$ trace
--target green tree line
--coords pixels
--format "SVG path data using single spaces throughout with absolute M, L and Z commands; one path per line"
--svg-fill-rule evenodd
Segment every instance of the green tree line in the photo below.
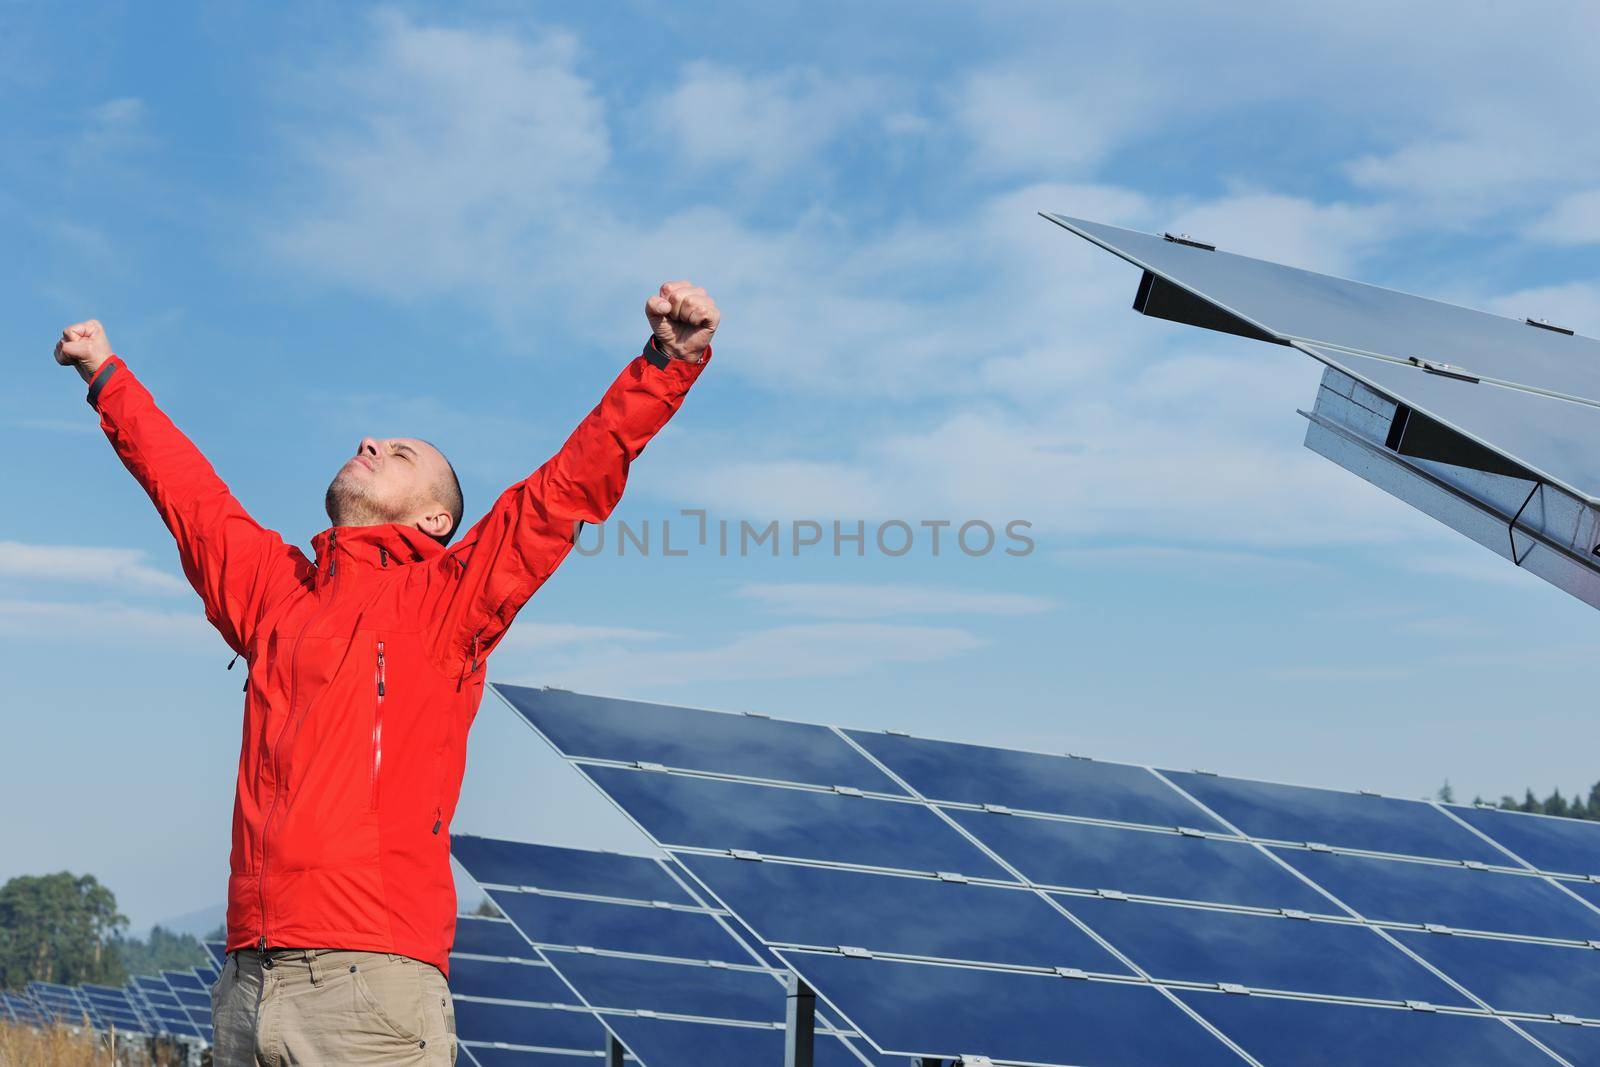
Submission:
M 1557 788 L 1541 800 L 1530 787 L 1520 799 L 1510 794 L 1503 795 L 1495 805 L 1502 809 L 1595 821 L 1600 821 L 1600 781 L 1589 788 L 1586 796 L 1576 792 L 1569 798 Z M 1454 791 L 1447 780 L 1436 794 L 1436 798 L 1447 803 L 1455 802 Z M 1474 797 L 1474 804 L 1485 804 L 1483 797 Z
M 129 936 L 127 919 L 118 911 L 114 893 L 91 876 L 60 872 L 46 875 L 14 877 L 0 887 L 0 989 L 17 990 L 34 980 L 76 985 L 86 982 L 118 985 L 131 975 L 198 966 L 207 960 L 203 947 L 193 935 L 175 933 L 157 925 L 144 940 Z

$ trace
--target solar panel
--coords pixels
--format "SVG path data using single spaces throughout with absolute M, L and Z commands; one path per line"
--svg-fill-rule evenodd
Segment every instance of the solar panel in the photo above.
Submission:
M 1600 564 L 1592 553 L 1600 536 L 1600 365 L 1600 342 L 1559 330 L 1216 250 L 1206 246 L 1047 213 L 1043 216 L 1143 269 L 1134 307 L 1146 314 L 1292 346 L 1326 365 L 1306 433 L 1306 446 L 1587 603 L 1600 607 Z
M 126 989 L 93 984 L 85 984 L 80 987 L 83 995 L 93 1006 L 102 1026 L 130 1032 L 144 1032 L 146 1023 L 129 997 Z
M 34 981 L 27 983 L 26 991 L 43 1014 L 52 1021 L 61 1025 L 74 1026 L 88 1025 L 94 1027 L 99 1024 L 93 1007 L 84 997 L 77 987 L 56 983 Z
M 148 1008 L 148 1014 L 157 1028 L 157 1032 L 176 1036 L 197 1038 L 201 1036 L 199 1029 L 164 977 L 149 975 L 137 975 L 132 980 Z
M 227 957 L 226 944 L 222 941 L 207 940 L 202 943 L 212 964 L 218 971 L 226 965 Z
M 549 1059 L 565 1067 L 574 1067 L 574 1056 L 597 1056 L 605 1043 L 605 1029 L 506 919 L 468 915 L 457 917 L 456 935 L 450 958 L 450 983 L 455 1013 L 457 1039 L 465 1061 L 488 1067 L 521 1064 L 537 1067 Z
M 721 911 L 704 905 L 659 860 L 458 835 L 451 844 L 457 860 L 488 893 L 495 904 L 626 1047 L 647 1067 L 780 1061 L 784 1051 L 785 973 L 776 960 L 734 935 Z M 824 1021 L 817 1062 L 856 1066 L 871 1062 L 834 1034 Z
M 950 1059 L 964 1055 L 1041 1065 L 1264 1064 L 1552 1064 L 1549 1048 L 1585 1045 L 1600 1028 L 1600 916 L 1583 860 L 1588 831 L 1425 802 L 816 727 L 832 737 L 826 767 L 796 759 L 786 766 L 798 779 L 774 778 L 781 765 L 762 755 L 760 776 L 737 776 L 737 751 L 776 752 L 794 723 L 605 701 L 614 722 L 602 756 L 556 749 L 663 847 L 697 893 L 732 916 L 881 1054 Z M 492 688 L 546 739 L 585 739 L 588 697 L 498 684 Z M 670 746 L 668 735 L 737 740 L 730 752 L 675 751 L 672 766 L 637 756 Z M 895 788 L 840 791 L 821 779 L 854 774 L 835 740 Z
M 1141 301 L 1187 294 L 1284 344 L 1295 341 L 1405 364 L 1414 357 L 1449 366 L 1479 379 L 1600 403 L 1600 341 L 1404 293 L 1148 234 L 1046 212 L 1043 216 L 1157 276 L 1169 287 L 1141 294 Z

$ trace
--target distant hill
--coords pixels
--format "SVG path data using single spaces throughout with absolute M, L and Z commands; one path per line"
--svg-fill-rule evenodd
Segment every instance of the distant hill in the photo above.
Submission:
M 198 939 L 205 939 L 226 922 L 226 904 L 219 903 L 178 916 L 161 920 L 153 925 L 161 927 L 172 933 L 181 934 L 188 934 Z M 147 937 L 150 931 L 146 930 L 140 935 Z

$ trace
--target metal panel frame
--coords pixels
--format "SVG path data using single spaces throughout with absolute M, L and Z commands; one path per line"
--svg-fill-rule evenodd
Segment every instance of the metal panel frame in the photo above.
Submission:
M 1374 1007 L 1398 1007 L 1499 1019 L 1519 1034 L 1523 1032 L 1512 1024 L 1516 1021 L 1549 1019 L 1536 1013 L 1496 1011 L 1453 978 L 1433 966 L 1386 932 L 1390 929 L 1423 930 L 1442 936 L 1480 936 L 1472 933 L 1432 930 L 1420 923 L 1379 922 L 1366 919 L 1327 890 L 1274 856 L 1269 846 L 1347 853 L 1396 862 L 1412 862 L 1479 869 L 1501 876 L 1535 877 L 1558 886 L 1564 879 L 1537 870 L 1505 847 L 1456 817 L 1442 804 L 1418 801 L 1439 812 L 1507 855 L 1507 864 L 1503 867 L 1472 861 L 1457 862 L 1402 856 L 1365 850 L 1314 846 L 1305 842 L 1285 842 L 1253 838 L 1179 787 L 1154 767 L 1142 767 L 1192 803 L 1231 833 L 1206 834 L 1190 829 L 1185 836 L 1210 836 L 1246 842 L 1329 900 L 1330 914 L 1313 918 L 1305 915 L 1306 921 L 1329 921 L 1365 926 L 1419 966 L 1452 987 L 1473 1006 L 1462 1007 L 1344 997 L 1230 986 L 1228 992 L 1331 1003 L 1365 1004 Z M 1064 919 L 1076 925 L 1134 972 L 1134 977 L 1070 974 L 1062 977 L 1092 982 L 1128 982 L 1150 985 L 1162 991 L 1165 996 L 1247 1063 L 1255 1063 L 1244 1051 L 1175 996 L 1177 990 L 1218 990 L 1219 983 L 1156 981 L 1086 924 L 1057 906 Z M 935 803 L 923 797 L 888 767 L 854 742 L 843 729 L 829 728 L 905 789 L 914 803 L 923 804 L 1015 877 L 1015 881 L 1007 884 L 1036 892 L 1050 902 L 1049 893 L 1057 890 L 1030 881 L 944 813 L 943 809 L 985 810 L 982 804 Z M 584 771 L 588 765 L 624 768 L 639 773 L 662 773 L 736 781 L 753 787 L 828 790 L 808 783 L 783 783 L 762 779 L 745 779 L 721 773 L 713 775 L 677 768 L 643 769 L 615 760 L 597 760 L 570 757 L 558 747 L 501 692 L 497 684 L 490 687 L 537 734 L 594 786 L 594 780 Z M 795 946 L 766 942 L 742 915 L 730 910 L 711 887 L 698 879 L 690 869 L 674 862 L 670 865 L 679 872 L 683 881 L 695 892 L 729 914 L 749 930 L 752 936 L 805 980 L 804 966 L 796 966 L 795 959 L 813 951 L 841 952 L 837 946 Z M 770 858 L 736 854 L 727 849 L 676 845 L 658 840 L 642 823 L 601 789 L 601 793 L 649 840 L 670 857 L 685 855 L 729 856 L 760 862 Z M 860 1034 L 880 1055 L 948 1058 L 960 1054 L 951 1050 L 924 1050 L 889 1049 L 879 1046 L 868 1032 L 860 1031 L 848 1012 L 828 998 L 826 989 L 815 989 L 838 1020 Z M 1038 968 L 994 964 L 981 961 L 938 961 L 884 952 L 872 954 L 882 959 L 901 959 L 908 963 L 1032 973 L 1050 973 Z M 938 878 L 938 872 L 910 871 L 816 860 L 770 857 L 772 861 L 908 877 Z M 1507 940 L 1552 943 L 1600 949 L 1600 943 L 1537 938 L 1500 934 L 1486 935 Z M 1019 817 L 1056 819 L 1062 821 L 1106 825 L 1106 821 L 1071 816 L 1027 814 Z M 907 802 L 903 797 L 862 794 L 862 803 Z M 1186 831 L 1164 827 L 1158 828 L 1111 823 L 1121 829 L 1176 833 Z M 1206 905 L 1217 910 L 1261 914 L 1265 909 L 1214 905 Z M 1596 912 L 1600 910 L 1576 894 L 1568 894 Z M 1585 1022 L 1600 1023 L 1600 1006 L 1594 1018 Z M 1149 902 L 1173 903 L 1152 897 Z M 1092 895 L 1081 890 L 1065 892 Z M 1193 902 L 1176 902 L 1191 907 Z M 710 711 L 706 714 L 730 714 Z M 1143 899 L 1127 894 L 1130 899 Z M 971 879 L 981 883 L 989 880 Z

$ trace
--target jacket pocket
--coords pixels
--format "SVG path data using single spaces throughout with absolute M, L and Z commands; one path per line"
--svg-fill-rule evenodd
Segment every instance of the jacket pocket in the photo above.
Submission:
M 369 810 L 376 813 L 379 808 L 380 788 L 383 754 L 383 736 L 384 714 L 387 685 L 386 643 L 381 637 L 376 640 L 375 651 L 374 681 L 375 695 L 371 737 Z

